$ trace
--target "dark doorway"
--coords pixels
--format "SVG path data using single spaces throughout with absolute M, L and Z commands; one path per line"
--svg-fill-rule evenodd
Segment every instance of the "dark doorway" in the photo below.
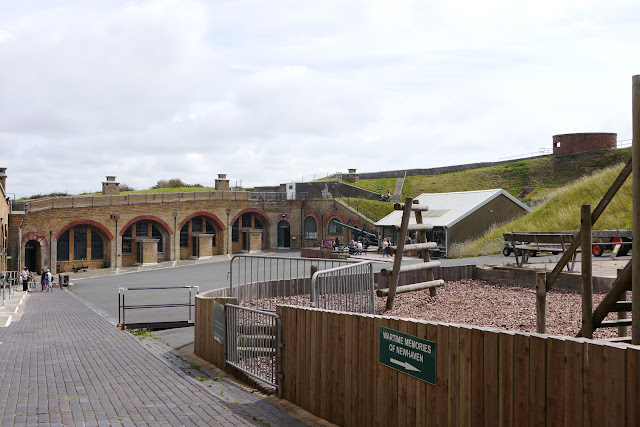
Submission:
M 143 246 L 141 242 L 136 242 L 136 260 L 138 264 L 142 264 L 143 262 Z
M 278 225 L 278 248 L 290 248 L 290 224 L 286 221 L 280 221 Z
M 243 232 L 242 235 L 242 249 L 243 251 L 247 251 L 248 249 L 248 234 L 247 232 Z
M 194 236 L 193 238 L 192 236 L 192 256 L 195 257 L 199 257 L 199 251 L 198 238 Z
M 40 272 L 40 245 L 36 240 L 31 240 L 26 243 L 25 248 L 25 257 L 24 266 L 26 266 L 30 272 Z

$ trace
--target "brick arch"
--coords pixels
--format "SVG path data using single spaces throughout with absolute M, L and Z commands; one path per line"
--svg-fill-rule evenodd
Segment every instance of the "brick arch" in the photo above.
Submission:
M 303 218 L 303 225 L 305 219 L 310 216 L 314 218 L 316 221 L 319 228 L 322 224 L 322 222 L 319 216 L 313 211 L 308 211 L 304 213 Z
M 328 228 L 332 220 L 337 219 L 339 222 L 344 223 L 346 223 L 341 219 L 340 219 L 339 215 L 335 214 L 331 214 L 326 221 L 326 223 L 324 226 Z
M 45 247 L 49 247 L 49 243 L 48 238 L 41 233 L 39 232 L 32 231 L 27 233 L 26 233 L 22 236 L 22 240 L 21 244 L 24 245 L 28 242 L 32 240 L 34 240 Z
M 68 230 L 78 225 L 88 225 L 93 227 L 99 230 L 106 235 L 109 241 L 113 240 L 114 236 L 104 225 L 96 221 L 86 219 L 88 220 L 77 220 L 72 222 L 68 224 L 60 230 L 56 236 L 56 240 L 59 239 L 62 234 Z
M 224 231 L 226 228 L 222 222 L 218 217 L 211 213 L 203 211 L 197 212 L 191 214 L 184 219 L 178 226 L 178 230 L 181 230 L 187 222 L 196 217 L 203 216 L 209 219 L 211 219 L 219 230 Z
M 272 224 L 271 220 L 270 220 L 264 212 L 258 209 L 252 208 L 247 208 L 237 213 L 230 222 L 230 224 L 234 224 L 236 220 L 246 213 L 254 213 L 259 214 L 261 218 L 265 220 L 267 226 L 271 226 Z
M 173 231 L 165 221 L 160 218 L 156 216 L 150 215 L 142 215 L 132 219 L 124 225 L 118 234 L 122 236 L 127 229 L 132 225 L 139 221 L 146 220 L 153 221 L 161 225 L 169 235 L 173 235 Z

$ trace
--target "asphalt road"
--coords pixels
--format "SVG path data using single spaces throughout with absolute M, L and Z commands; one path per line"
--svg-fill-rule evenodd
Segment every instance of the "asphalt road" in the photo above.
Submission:
M 134 272 L 91 278 L 73 278 L 72 290 L 91 303 L 100 307 L 116 317 L 118 316 L 118 298 L 119 288 L 147 287 L 160 286 L 198 286 L 200 293 L 228 286 L 229 282 L 228 276 L 230 261 L 226 260 L 179 267 L 172 267 L 146 271 Z M 172 291 L 130 291 L 126 293 L 127 305 L 143 304 L 187 303 L 190 294 L 186 289 Z M 188 307 L 180 307 L 169 309 L 163 308 L 127 311 L 126 318 L 127 322 L 166 320 L 186 320 L 188 316 Z M 476 265 L 516 263 L 513 256 L 506 257 L 500 255 L 453 259 L 440 259 L 442 266 L 475 264 Z M 157 331 L 156 336 L 177 348 L 193 342 L 193 328 L 180 328 L 171 330 Z M 374 260 L 374 272 L 384 268 L 390 268 L 393 259 L 383 258 L 376 254 L 369 257 Z M 545 255 L 536 258 L 541 262 L 560 259 L 560 255 Z M 423 262 L 418 257 L 405 257 L 402 262 L 408 264 Z M 284 256 L 298 256 L 297 252 L 291 252 Z

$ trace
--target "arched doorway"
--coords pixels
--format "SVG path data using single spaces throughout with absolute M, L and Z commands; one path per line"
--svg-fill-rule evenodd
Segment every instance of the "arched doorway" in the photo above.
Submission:
M 24 265 L 32 272 L 39 272 L 41 267 L 41 248 L 40 243 L 36 240 L 29 240 L 25 246 L 25 252 Z
M 290 248 L 290 226 L 288 222 L 283 220 L 278 223 L 278 248 Z

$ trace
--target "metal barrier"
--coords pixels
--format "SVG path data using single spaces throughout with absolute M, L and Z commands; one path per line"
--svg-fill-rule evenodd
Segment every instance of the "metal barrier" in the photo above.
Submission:
M 15 292 L 15 288 L 18 282 L 19 275 L 19 271 L 1 271 L 0 274 L 3 278 L 1 283 L 2 291 L 2 305 L 7 300 L 5 299 L 11 298 Z
M 282 376 L 281 359 L 281 327 L 280 318 L 276 313 L 230 304 L 225 305 L 227 327 L 226 332 L 226 362 L 252 378 L 262 381 L 274 387 L 280 392 L 279 384 Z
M 311 288 L 311 277 L 313 272 L 359 263 L 359 260 L 310 258 L 293 258 L 272 256 L 240 255 L 232 258 L 230 265 L 229 278 L 230 287 L 226 292 L 221 290 L 206 294 L 207 296 L 228 297 L 236 297 L 239 303 L 248 304 L 254 307 L 274 311 L 277 304 L 288 304 L 310 306 Z
M 172 287 L 145 287 L 119 288 L 118 299 L 119 312 L 118 315 L 118 325 L 121 329 L 138 328 L 146 327 L 149 328 L 166 328 L 193 325 L 192 308 L 196 305 L 192 302 L 193 298 L 193 290 L 196 289 L 196 296 L 199 292 L 199 286 L 174 286 Z M 143 304 L 126 305 L 125 296 L 125 291 L 171 290 L 169 289 L 189 289 L 188 301 L 184 303 L 152 304 L 153 303 Z M 126 324 L 126 310 L 132 310 L 166 308 L 174 308 L 177 307 L 188 307 L 188 321 L 161 321 L 153 322 L 151 321 Z
M 312 306 L 325 309 L 352 312 L 375 314 L 375 287 L 373 277 L 373 264 L 370 260 L 353 265 L 339 267 L 317 272 L 312 276 Z

